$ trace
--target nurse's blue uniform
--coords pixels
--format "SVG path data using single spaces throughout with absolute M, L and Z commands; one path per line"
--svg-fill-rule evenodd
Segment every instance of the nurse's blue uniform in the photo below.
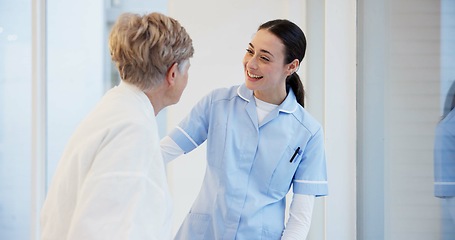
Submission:
M 284 229 L 285 207 L 285 197 L 292 184 L 294 193 L 319 196 L 327 195 L 328 188 L 327 181 L 323 131 L 321 126 L 296 100 L 294 93 L 290 90 L 285 100 L 258 125 L 258 120 L 253 92 L 244 85 L 215 90 L 205 97 L 194 107 L 189 115 L 169 135 L 185 153 L 190 152 L 207 140 L 207 165 L 206 174 L 199 194 L 177 234 L 175 239 L 205 239 L 209 240 L 222 239 L 268 239 L 279 240 Z
M 435 137 L 434 154 L 434 176 L 435 180 L 434 185 L 434 193 L 436 197 L 455 197 L 455 110 L 452 110 L 438 125 L 436 129 Z
M 446 115 L 438 124 L 436 128 L 434 151 L 434 192 L 435 196 L 441 198 L 441 217 L 442 223 L 441 240 L 455 240 L 455 108 Z

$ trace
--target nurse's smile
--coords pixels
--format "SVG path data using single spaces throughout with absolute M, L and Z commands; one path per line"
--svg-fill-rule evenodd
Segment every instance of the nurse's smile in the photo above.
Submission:
M 248 80 L 255 81 L 263 78 L 263 76 L 261 76 L 253 74 L 249 71 L 247 71 L 247 74 L 250 79 Z

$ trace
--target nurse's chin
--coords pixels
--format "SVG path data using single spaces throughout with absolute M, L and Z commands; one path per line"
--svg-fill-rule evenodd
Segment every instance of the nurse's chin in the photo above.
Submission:
M 248 78 L 245 82 L 245 86 L 250 90 L 254 91 L 257 90 L 259 85 L 258 86 L 258 82 L 257 80 L 253 81 L 249 81 Z

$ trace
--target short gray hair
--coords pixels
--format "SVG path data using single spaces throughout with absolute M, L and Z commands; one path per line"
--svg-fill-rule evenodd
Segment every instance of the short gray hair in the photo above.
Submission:
M 144 90 L 149 90 L 162 82 L 169 68 L 175 63 L 182 63 L 194 55 L 194 49 L 192 44 L 192 40 L 186 31 L 177 20 L 159 13 L 154 12 L 143 16 L 131 13 L 124 13 L 118 18 L 111 31 L 109 38 L 109 47 L 112 59 L 116 64 L 122 80 L 133 84 Z M 179 66 L 179 71 L 183 70 Z

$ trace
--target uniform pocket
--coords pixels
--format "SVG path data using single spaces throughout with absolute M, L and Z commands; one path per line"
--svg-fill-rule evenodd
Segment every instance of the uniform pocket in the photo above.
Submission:
M 284 231 L 272 231 L 268 229 L 264 228 L 262 232 L 262 235 L 261 240 L 280 240 L 282 236 L 282 232 Z
M 207 230 L 209 226 L 211 217 L 207 214 L 189 213 L 184 221 L 177 234 L 176 235 L 175 240 L 182 239 L 188 240 L 189 239 L 200 240 L 204 239 Z
M 293 178 L 301 158 L 301 150 L 299 151 L 288 146 L 285 151 L 282 155 L 280 160 L 277 165 L 272 174 L 269 189 L 276 191 L 281 194 L 286 194 L 289 190 Z M 295 152 L 295 157 L 294 155 Z

